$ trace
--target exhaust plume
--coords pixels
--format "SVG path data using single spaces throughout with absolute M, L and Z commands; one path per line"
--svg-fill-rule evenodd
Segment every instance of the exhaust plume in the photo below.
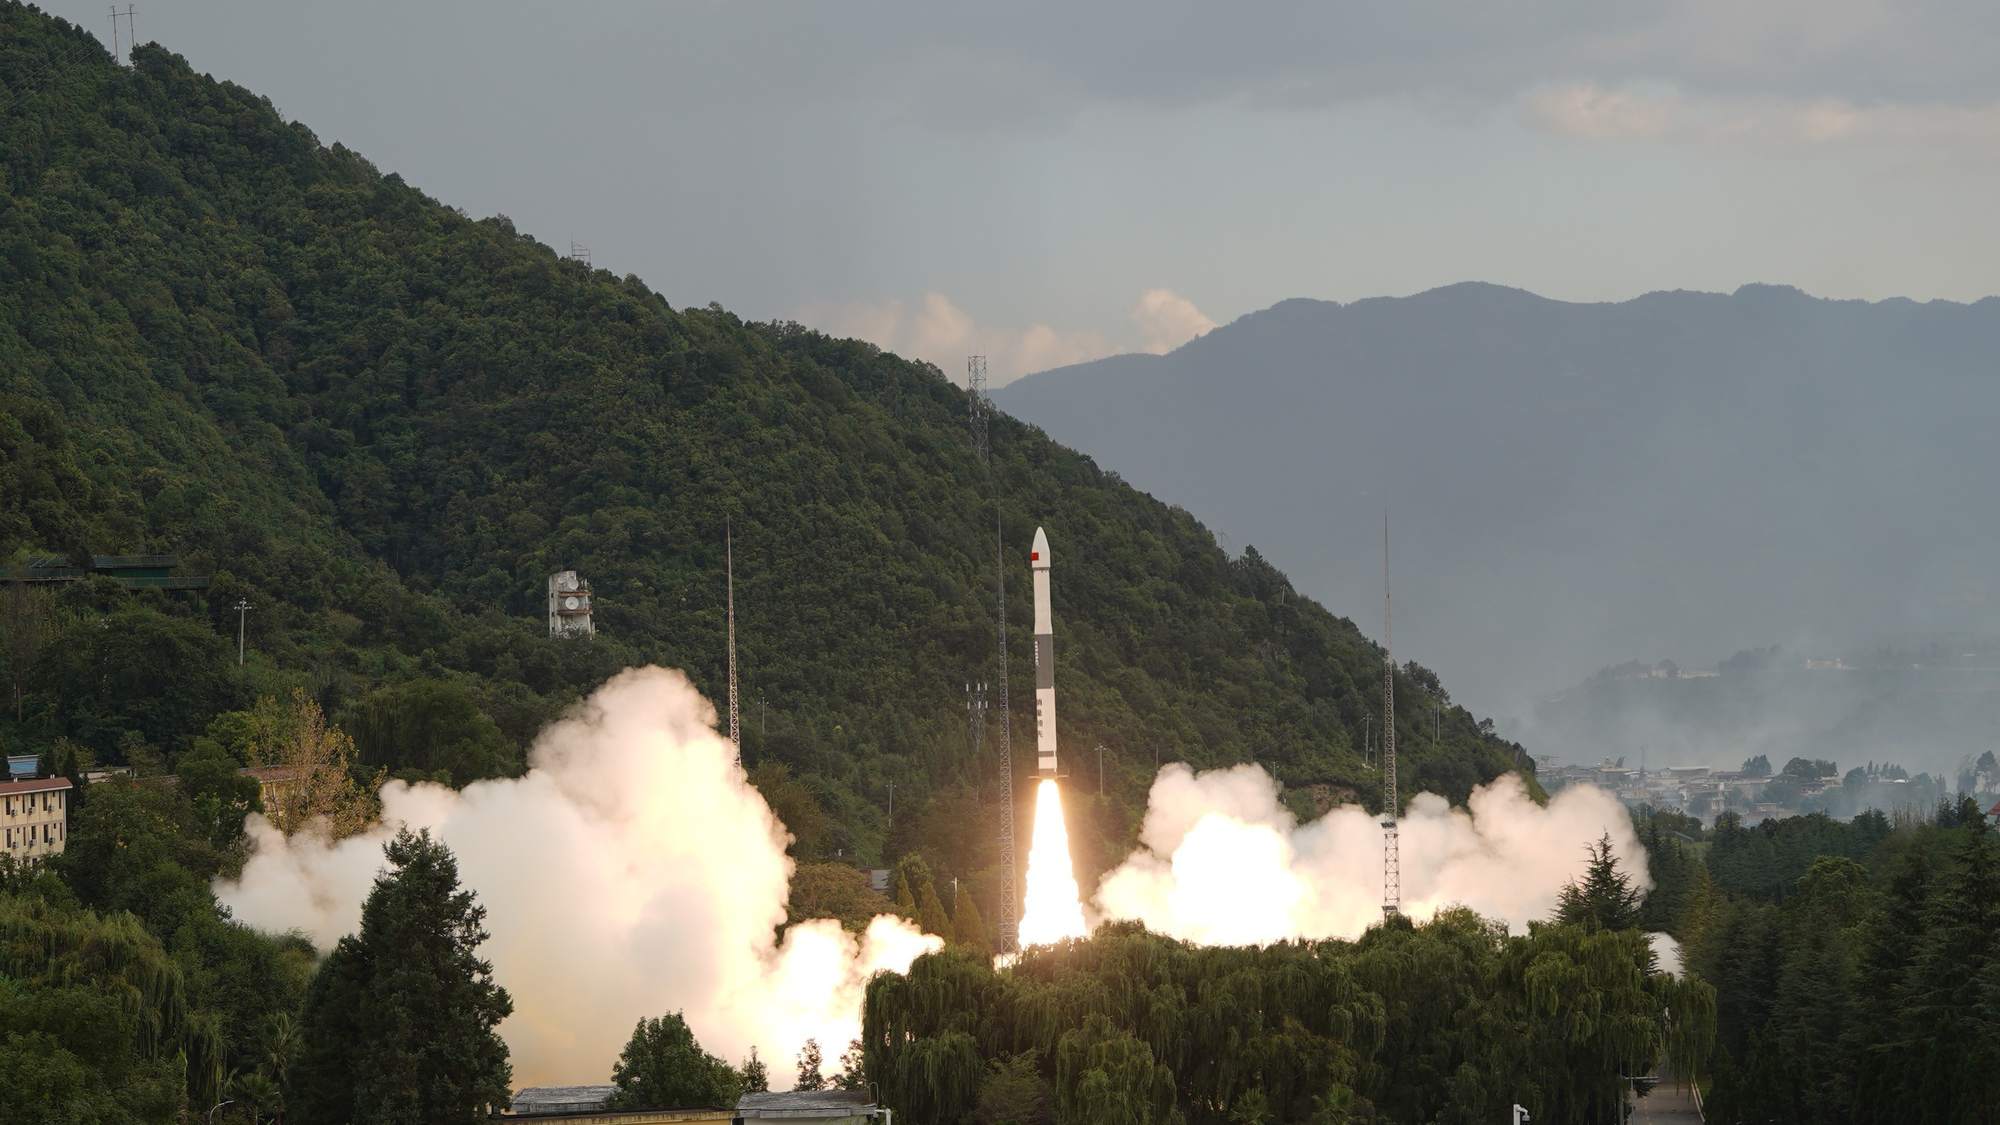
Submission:
M 252 854 L 238 881 L 217 881 L 216 894 L 240 921 L 268 931 L 303 930 L 322 951 L 358 927 L 361 905 L 382 865 L 382 845 L 399 827 L 428 828 L 456 852 L 462 880 L 488 909 L 486 955 L 515 1001 L 515 1014 L 499 1027 L 513 1054 L 515 1084 L 605 1081 L 636 1020 L 681 1009 L 704 1047 L 737 1064 L 755 1047 L 779 1075 L 809 1036 L 836 1053 L 859 1034 L 864 983 L 876 970 L 906 971 L 913 958 L 942 944 L 898 918 L 877 916 L 858 940 L 829 919 L 806 922 L 774 936 L 785 915 L 792 863 L 784 854 L 787 832 L 735 762 L 733 746 L 715 731 L 716 711 L 679 672 L 651 667 L 622 672 L 537 738 L 524 777 L 476 782 L 462 790 L 392 782 L 382 789 L 383 821 L 365 833 L 335 842 L 309 830 L 287 838 L 258 816 L 251 819 Z
M 1137 850 L 1101 881 L 1095 903 L 1103 918 L 1139 920 L 1152 930 L 1203 944 L 1262 944 L 1292 938 L 1355 938 L 1382 918 L 1383 839 L 1378 820 L 1357 806 L 1339 807 L 1302 826 L 1280 801 L 1277 783 L 1257 765 L 1243 765 L 1197 774 L 1182 764 L 1164 767 L 1153 784 Z M 1460 904 L 1517 929 L 1553 913 L 1561 887 L 1584 874 L 1586 846 L 1608 832 L 1614 856 L 1640 889 L 1649 888 L 1644 853 L 1623 807 L 1611 793 L 1589 786 L 1565 788 L 1543 808 L 1530 799 L 1521 780 L 1511 773 L 1473 791 L 1466 810 L 1453 810 L 1444 798 L 1426 792 L 1413 797 L 1400 820 L 1402 912 L 1418 922 Z
M 1084 937 L 1088 932 L 1082 912 L 1079 889 L 1075 879 L 1058 785 L 1052 778 L 1043 778 L 1038 784 L 1031 845 L 1026 868 L 1024 902 L 1018 933 L 1021 946 L 1048 944 L 1064 939 Z

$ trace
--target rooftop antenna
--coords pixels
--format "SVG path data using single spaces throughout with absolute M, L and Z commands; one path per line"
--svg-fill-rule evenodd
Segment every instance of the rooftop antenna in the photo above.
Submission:
M 729 737 L 734 749 L 737 764 L 741 764 L 741 748 L 739 702 L 733 599 L 733 526 L 726 520 L 725 532 L 728 697 L 729 695 Z
M 1383 908 L 1385 919 L 1400 914 L 1400 872 L 1397 816 L 1398 811 L 1393 684 L 1395 665 L 1392 652 L 1391 609 L 1389 571 L 1389 515 L 1385 508 L 1383 537 L 1385 618 L 1384 625 L 1384 719 L 1382 739 L 1385 803 L 1381 824 L 1384 831 L 1384 895 Z

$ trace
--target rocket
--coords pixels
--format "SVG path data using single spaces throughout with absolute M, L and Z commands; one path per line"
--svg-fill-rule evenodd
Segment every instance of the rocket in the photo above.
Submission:
M 1051 559 L 1046 532 L 1038 526 L 1033 540 L 1030 556 L 1033 583 L 1036 722 L 1037 738 L 1037 777 L 1053 779 L 1057 776 L 1057 737 L 1054 680 L 1055 668 L 1050 586 Z

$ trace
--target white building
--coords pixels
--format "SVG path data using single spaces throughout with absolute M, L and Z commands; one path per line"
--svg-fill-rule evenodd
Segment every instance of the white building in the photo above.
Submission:
M 18 860 L 31 861 L 62 853 L 66 842 L 67 800 L 73 783 L 65 777 L 0 782 L 0 850 Z

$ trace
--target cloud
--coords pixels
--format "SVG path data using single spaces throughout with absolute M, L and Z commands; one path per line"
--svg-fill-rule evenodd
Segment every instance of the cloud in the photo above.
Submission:
M 1028 374 L 1132 351 L 1164 353 L 1216 326 L 1191 300 L 1163 287 L 1143 292 L 1130 311 L 1131 333 L 1118 339 L 1090 329 L 1064 330 L 1039 321 L 1022 328 L 981 324 L 945 294 L 930 292 L 914 303 L 894 299 L 870 303 L 821 303 L 805 306 L 794 319 L 834 335 L 860 338 L 899 355 L 931 362 L 959 383 L 968 355 L 985 355 L 991 385 L 998 386 Z
M 1168 289 L 1154 288 L 1143 293 L 1130 313 L 1142 335 L 1144 351 L 1163 354 L 1213 329 L 1216 323 L 1199 310 L 1192 301 Z
M 1990 142 L 2000 139 L 2000 102 L 1974 105 L 1945 103 L 1894 103 L 1862 104 L 1839 98 L 1792 98 L 1763 95 L 1690 95 L 1673 88 L 1639 85 L 1608 87 L 1590 81 L 1541 86 L 1525 95 L 1521 103 L 1530 122 L 1555 133 L 1591 140 L 1661 139 L 1712 142 L 1792 143 L 1818 145 L 1845 142 L 1905 143 Z

